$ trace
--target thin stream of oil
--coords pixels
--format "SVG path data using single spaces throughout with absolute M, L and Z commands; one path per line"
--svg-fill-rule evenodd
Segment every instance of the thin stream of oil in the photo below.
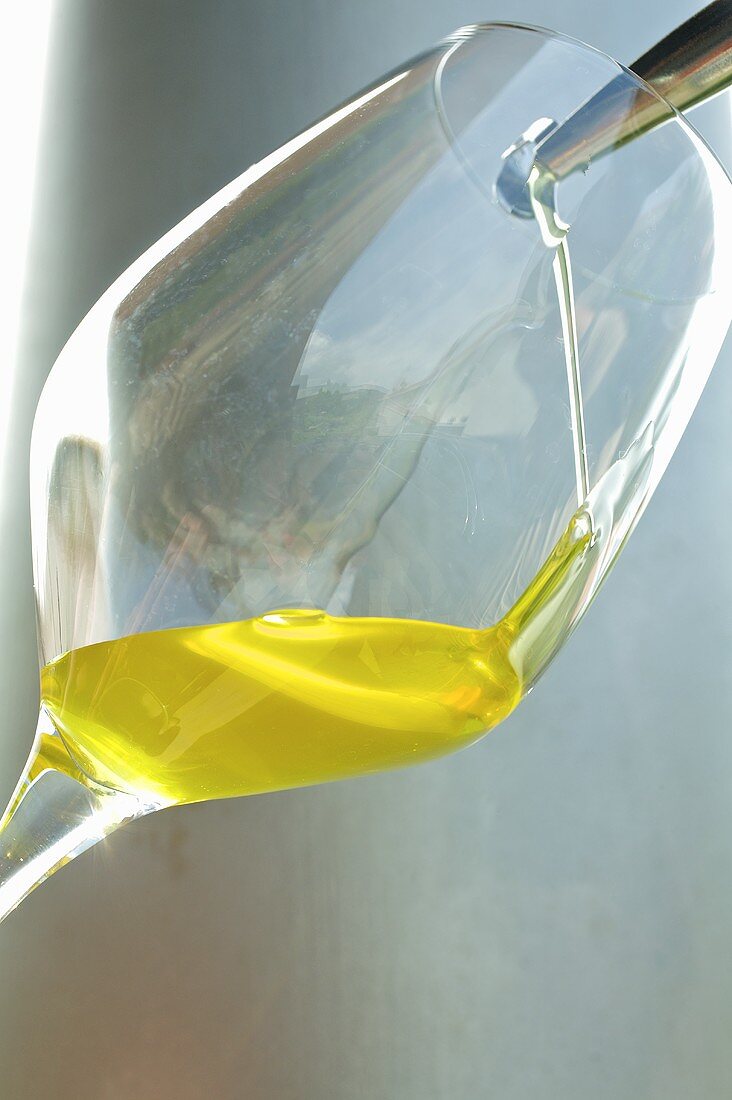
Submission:
M 561 323 L 566 368 L 578 507 L 587 499 L 590 490 L 586 435 L 574 293 L 569 245 L 569 226 L 559 217 L 554 204 L 553 181 L 544 174 L 538 165 L 534 165 L 529 176 L 527 187 L 532 208 L 544 244 L 555 252 L 552 263 Z

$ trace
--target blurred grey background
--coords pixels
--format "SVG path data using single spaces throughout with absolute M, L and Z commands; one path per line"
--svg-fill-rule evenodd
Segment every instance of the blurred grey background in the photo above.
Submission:
M 538 689 L 504 726 L 471 751 L 416 770 L 303 791 L 167 811 L 115 835 L 44 886 L 0 930 L 0 1094 L 4 1099 L 307 1100 L 587 1100 L 717 1100 L 732 1092 L 732 718 L 729 417 L 732 406 L 732 347 L 728 344 L 668 474 L 597 604 Z M 26 755 L 35 722 L 37 683 L 27 510 L 27 452 L 33 411 L 44 378 L 66 338 L 107 285 L 159 235 L 231 178 L 353 91 L 463 23 L 496 19 L 532 22 L 568 32 L 628 62 L 695 10 L 686 0 L 590 4 L 585 0 L 265 0 L 65 0 L 57 3 L 52 27 L 20 363 L 9 432 L 13 455 L 2 489 L 3 554 L 0 563 L 0 798 L 8 797 Z M 723 98 L 695 113 L 693 121 L 731 167 L 730 102 Z

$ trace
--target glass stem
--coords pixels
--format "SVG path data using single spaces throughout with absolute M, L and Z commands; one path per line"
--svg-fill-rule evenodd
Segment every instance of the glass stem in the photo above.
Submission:
M 29 894 L 55 871 L 120 826 L 157 808 L 153 805 L 147 805 L 133 796 L 101 786 L 84 775 L 71 757 L 45 710 L 41 709 L 35 740 L 25 769 L 0 823 L 0 922 Z

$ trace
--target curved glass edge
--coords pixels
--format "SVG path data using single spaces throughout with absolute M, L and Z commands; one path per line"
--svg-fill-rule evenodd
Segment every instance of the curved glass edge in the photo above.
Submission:
M 494 29 L 509 29 L 533 33 L 546 39 L 563 42 L 580 50 L 589 52 L 601 58 L 665 107 L 673 117 L 668 120 L 679 123 L 682 129 L 694 137 L 696 143 L 700 143 L 712 158 L 728 181 L 732 184 L 732 175 L 721 162 L 713 148 L 696 128 L 685 113 L 681 111 L 656 88 L 633 70 L 606 52 L 582 39 L 540 25 L 511 21 L 496 20 L 464 25 L 444 38 L 442 42 L 460 44 Z

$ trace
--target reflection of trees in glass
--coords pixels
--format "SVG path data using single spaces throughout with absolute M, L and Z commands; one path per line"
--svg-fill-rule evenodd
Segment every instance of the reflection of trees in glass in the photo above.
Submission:
M 314 393 L 300 394 L 293 407 L 292 426 L 292 438 L 294 444 L 307 450 L 311 445 L 324 446 L 331 445 L 341 447 L 344 441 L 352 444 L 361 439 L 368 430 L 373 431 L 383 394 L 378 390 L 366 388 L 348 392 L 344 387 L 334 389 L 325 387 Z

